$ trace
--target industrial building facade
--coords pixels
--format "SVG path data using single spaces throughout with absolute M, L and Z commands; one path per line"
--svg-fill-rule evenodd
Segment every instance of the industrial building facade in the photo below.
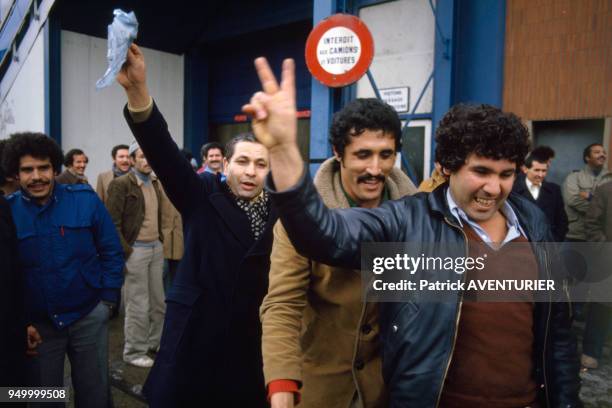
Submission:
M 112 20 L 114 7 L 135 12 L 139 22 L 138 44 L 145 48 L 151 92 L 167 120 L 176 142 L 196 154 L 204 141 L 223 140 L 248 129 L 248 120 L 239 110 L 259 85 L 252 63 L 255 57 L 265 55 L 278 70 L 283 57 L 296 59 L 300 146 L 313 168 L 331 153 L 326 137 L 333 113 L 354 97 L 377 97 L 389 92 L 401 92 L 405 101 L 399 113 L 405 124 L 401 166 L 417 182 L 428 175 L 432 165 L 435 124 L 454 103 L 488 103 L 515 112 L 529 124 L 535 144 L 550 144 L 558 153 L 551 180 L 559 182 L 565 172 L 582 167 L 579 151 L 593 140 L 609 145 L 612 108 L 612 0 L 510 0 L 504 1 L 460 0 L 338 0 L 260 1 L 232 0 L 207 2 L 32 0 L 1 0 L 0 11 L 0 139 L 21 130 L 42 131 L 61 142 L 64 150 L 79 146 L 90 156 L 89 178 L 109 168 L 111 146 L 133 139 L 121 114 L 126 99 L 118 85 L 96 92 L 94 84 L 106 69 L 106 27 Z M 311 77 L 304 60 L 304 49 L 309 32 L 322 19 L 337 12 L 358 15 L 368 26 L 374 38 L 374 59 L 368 74 L 353 85 L 338 89 L 327 88 Z

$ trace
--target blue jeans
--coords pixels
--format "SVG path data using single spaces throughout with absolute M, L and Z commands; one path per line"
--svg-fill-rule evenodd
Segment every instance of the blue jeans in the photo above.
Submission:
M 583 341 L 583 353 L 596 359 L 600 359 L 602 355 L 603 350 L 608 333 L 612 324 L 612 308 L 611 306 L 595 302 L 591 302 L 589 307 Z
M 29 359 L 28 366 L 28 386 L 47 386 L 60 387 L 64 386 L 64 361 L 67 354 L 71 365 L 71 375 L 76 407 L 108 408 L 109 404 L 110 389 L 108 363 L 108 320 L 110 316 L 110 309 L 100 301 L 91 312 L 67 328 L 58 330 L 51 321 L 32 323 L 42 337 L 42 343 L 37 347 L 38 355 Z M 43 403 L 39 407 L 64 407 L 65 403 Z

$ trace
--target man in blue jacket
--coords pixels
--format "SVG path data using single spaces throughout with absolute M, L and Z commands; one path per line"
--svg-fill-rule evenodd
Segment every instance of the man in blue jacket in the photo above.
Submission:
M 7 197 L 15 222 L 17 231 L 19 264 L 25 276 L 26 317 L 28 324 L 28 347 L 31 358 L 28 369 L 29 386 L 64 386 L 64 360 L 67 353 L 71 363 L 72 378 L 77 406 L 107 407 L 109 403 L 108 360 L 108 320 L 117 303 L 123 280 L 122 270 L 124 265 L 121 245 L 111 219 L 103 204 L 89 185 L 63 185 L 55 182 L 54 177 L 61 167 L 62 151 L 55 141 L 41 133 L 22 133 L 12 135 L 4 151 L 3 158 L 5 170 L 19 181 L 20 190 Z
M 473 282 L 475 277 L 487 279 L 552 279 L 558 271 L 551 267 L 552 253 L 540 243 L 554 240 L 541 211 L 533 204 L 511 192 L 516 173 L 528 149 L 528 131 L 516 116 L 489 105 L 455 105 L 440 121 L 436 134 L 436 159 L 448 180 L 432 192 L 386 202 L 376 209 L 348 209 L 330 210 L 325 207 L 304 168 L 297 144 L 297 128 L 293 60 L 283 62 L 282 82 L 278 83 L 264 58 L 259 58 L 255 64 L 263 87 L 242 110 L 254 116 L 253 128 L 258 140 L 268 147 L 274 187 L 269 178 L 271 194 L 287 233 L 297 251 L 319 262 L 356 269 L 361 267 L 361 242 L 408 242 L 420 245 L 444 243 L 457 260 L 483 251 L 498 262 L 486 262 L 481 273 L 463 273 L 463 282 Z M 549 292 L 542 301 L 529 297 L 506 302 L 465 302 L 466 290 L 454 289 L 443 302 L 416 295 L 401 302 L 381 303 L 380 324 L 384 378 L 389 390 L 391 407 L 581 407 L 578 396 L 579 386 L 576 346 L 570 327 L 568 302 L 553 301 Z M 458 280 L 456 271 L 434 270 L 439 282 Z

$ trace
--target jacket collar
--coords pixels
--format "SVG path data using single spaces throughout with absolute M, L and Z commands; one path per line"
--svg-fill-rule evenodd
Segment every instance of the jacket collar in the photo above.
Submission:
M 518 174 L 516 178 L 513 186 L 513 190 L 518 193 L 522 193 L 528 191 L 526 183 L 526 176 L 523 174 Z
M 513 187 L 513 191 L 519 194 L 529 194 L 524 197 L 528 198 L 532 198 L 531 194 L 528 189 L 527 185 L 526 176 L 518 176 Z M 542 197 L 542 192 L 545 191 L 551 192 L 553 191 L 551 187 L 552 183 L 544 180 L 540 187 L 540 194 L 539 198 Z M 537 200 L 531 200 L 535 202 Z
M 331 209 L 338 208 L 349 208 L 350 206 L 342 187 L 339 167 L 336 159 L 333 157 L 324 161 L 317 172 L 314 179 L 314 184 L 326 206 Z M 399 169 L 394 167 L 386 180 L 385 187 L 389 194 L 390 200 L 395 200 L 407 195 L 415 194 L 418 191 L 410 179 Z
M 515 213 L 521 226 L 531 241 L 543 241 L 545 238 L 545 230 L 542 223 L 534 222 L 538 215 L 537 211 L 539 211 L 536 206 L 525 198 L 512 191 L 507 199 L 509 204 Z M 437 188 L 428 195 L 427 199 L 430 209 L 440 217 L 445 218 L 455 226 L 460 227 L 451 212 L 446 199 L 446 191 L 448 187 L 448 183 L 444 183 Z
M 443 183 L 433 190 L 427 197 L 427 201 L 431 210 L 432 211 L 438 214 L 438 216 L 445 218 L 452 222 L 453 216 L 448 205 L 446 198 L 446 191 L 449 183 Z
M 252 248 L 248 255 L 257 255 L 268 250 L 265 243 L 267 236 L 271 235 L 271 231 L 278 217 L 276 208 L 273 204 L 271 205 L 265 229 L 259 240 L 255 241 L 250 228 L 250 222 L 243 210 L 238 207 L 233 198 L 225 190 L 224 182 L 219 182 L 220 187 L 219 191 L 212 193 L 209 197 L 209 201 L 230 231 L 241 243 L 246 248 Z
M 130 181 L 137 186 L 140 187 L 143 183 L 136 175 L 133 171 L 131 171 L 127 173 L 127 174 Z M 157 178 L 153 173 L 149 176 L 151 177 L 151 181 L 152 183 L 156 183 L 157 182 Z
M 232 233 L 246 248 L 250 248 L 254 244 L 254 239 L 250 227 L 249 221 L 244 211 L 240 209 L 229 194 L 225 192 L 224 186 L 219 181 L 219 191 L 210 194 L 209 199 L 210 202 L 217 212 L 219 216 L 224 222 Z
M 27 193 L 24 189 L 17 190 L 17 191 L 11 195 L 16 195 L 18 194 L 24 205 L 36 208 L 41 211 L 45 210 L 52 205 L 52 203 L 59 201 L 66 187 L 67 186 L 57 182 L 54 182 L 54 186 L 51 195 L 50 200 L 45 204 L 41 206 L 36 203 Z

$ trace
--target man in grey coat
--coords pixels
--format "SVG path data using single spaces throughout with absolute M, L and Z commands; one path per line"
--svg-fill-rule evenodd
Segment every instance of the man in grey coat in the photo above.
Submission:
M 568 226 L 569 230 L 566 235 L 567 241 L 579 242 L 586 241 L 586 233 L 584 223 L 585 216 L 589 206 L 590 201 L 597 186 L 607 181 L 612 181 L 612 175 L 604 166 L 606 163 L 606 152 L 602 144 L 594 143 L 585 148 L 583 154 L 583 160 L 586 165 L 582 170 L 573 172 L 568 175 L 563 184 L 562 192 L 569 224 Z

